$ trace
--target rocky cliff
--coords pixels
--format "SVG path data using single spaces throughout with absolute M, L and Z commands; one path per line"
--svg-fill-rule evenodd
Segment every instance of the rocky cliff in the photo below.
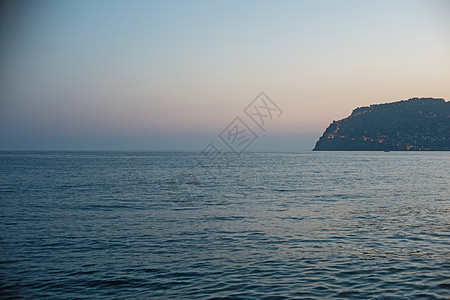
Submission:
M 412 99 L 395 102 L 356 108 L 349 117 L 338 121 L 333 121 L 325 131 L 316 144 L 314 150 L 343 151 L 349 150 L 360 151 L 369 151 L 438 150 L 450 150 L 450 102 L 437 98 L 410 98 Z

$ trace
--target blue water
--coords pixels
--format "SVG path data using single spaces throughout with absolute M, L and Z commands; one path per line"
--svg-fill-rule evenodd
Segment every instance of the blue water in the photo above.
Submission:
M 1 298 L 138 298 L 142 299 L 225 298 L 252 299 L 314 298 L 359 299 L 450 298 L 450 153 L 438 152 L 364 152 L 244 153 L 241 158 L 231 155 L 225 166 L 214 163 L 207 168 L 197 165 L 198 153 L 141 152 L 1 152 L 0 157 L 0 291 Z

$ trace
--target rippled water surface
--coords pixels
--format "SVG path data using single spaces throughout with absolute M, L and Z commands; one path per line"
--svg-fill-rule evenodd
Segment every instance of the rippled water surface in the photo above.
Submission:
M 231 298 L 252 299 L 313 298 L 398 299 L 411 298 L 450 298 L 450 153 L 344 152 L 265 153 L 244 153 L 240 159 L 231 154 L 226 166 L 215 162 L 203 168 L 196 163 L 198 153 L 142 152 L 36 152 L 2 152 L 0 156 L 0 297 L 48 298 Z

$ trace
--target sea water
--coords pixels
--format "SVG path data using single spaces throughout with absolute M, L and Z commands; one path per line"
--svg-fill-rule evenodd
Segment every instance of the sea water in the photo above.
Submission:
M 199 152 L 0 152 L 0 297 L 5 298 L 136 298 L 140 299 L 227 298 L 250 299 L 317 298 L 394 299 L 413 298 L 450 298 L 450 152 L 340 152 L 264 153 L 243 153 L 240 157 L 229 152 L 225 160 L 210 160 L 208 165 L 198 161 Z

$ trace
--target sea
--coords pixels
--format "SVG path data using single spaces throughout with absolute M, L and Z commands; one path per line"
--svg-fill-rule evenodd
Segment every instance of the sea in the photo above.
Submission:
M 450 152 L 308 152 L 288 153 L 248 152 L 237 155 L 233 153 L 169 152 L 0 152 L 0 299 L 335 299 L 450 299 Z

